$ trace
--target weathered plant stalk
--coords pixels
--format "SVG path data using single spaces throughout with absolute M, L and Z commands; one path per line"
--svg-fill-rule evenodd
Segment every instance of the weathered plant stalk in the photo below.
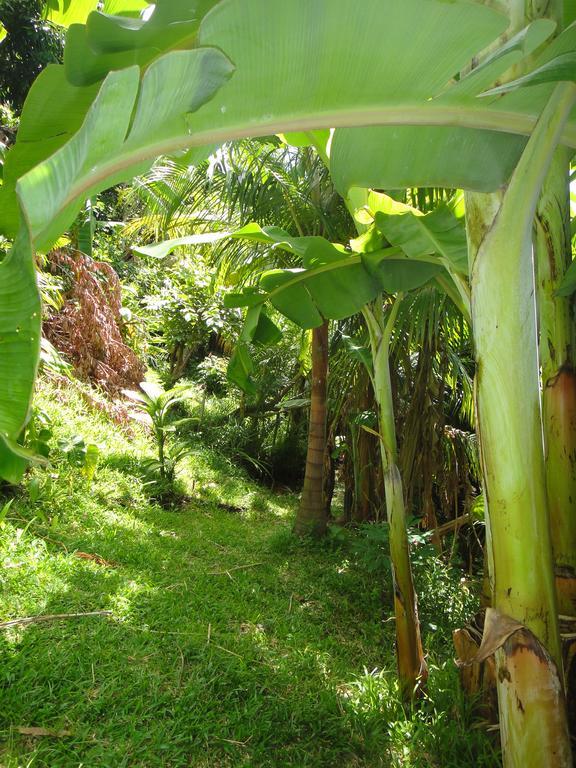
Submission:
M 409 701 L 425 685 L 428 673 L 421 642 L 416 595 L 412 577 L 402 481 L 398 466 L 398 459 L 389 358 L 390 337 L 402 297 L 401 293 L 396 299 L 387 323 L 383 319 L 381 306 L 375 305 L 373 311 L 366 306 L 363 312 L 369 331 L 373 365 L 373 386 L 377 405 L 382 467 L 384 479 L 394 594 L 394 602 L 396 625 L 396 649 L 399 679 L 403 697 Z
M 561 615 L 576 616 L 576 372 L 574 366 L 574 317 L 570 298 L 558 296 L 556 292 L 564 273 L 572 258 L 571 249 L 569 191 L 569 153 L 561 147 L 556 153 L 541 194 L 535 218 L 535 236 L 540 334 L 540 358 L 542 381 L 542 403 L 545 446 L 546 480 L 555 566 L 558 608 Z
M 371 374 L 372 384 L 378 415 L 380 451 L 385 493 L 394 595 L 397 664 L 400 689 L 405 700 L 410 701 L 424 689 L 428 676 L 428 670 L 423 651 L 417 607 L 417 597 L 413 582 L 402 479 L 398 466 L 398 455 L 389 359 L 390 339 L 403 294 L 398 294 L 386 324 L 383 316 L 381 299 L 371 306 L 365 305 L 363 312 L 369 335 L 373 368 Z M 367 227 L 356 221 L 354 214 L 367 200 L 367 191 L 358 189 L 344 201 L 360 235 Z
M 570 744 L 567 732 L 562 679 L 554 661 L 534 634 L 521 623 L 489 607 L 486 612 L 481 644 L 477 645 L 475 626 L 455 632 L 455 645 L 459 650 L 461 677 L 466 689 L 477 694 L 481 692 L 485 717 L 491 718 L 493 713 L 493 695 L 496 687 L 507 689 L 510 693 L 504 703 L 514 708 L 510 712 L 502 709 L 502 696 L 499 696 L 501 732 L 503 740 L 505 765 L 525 765 L 529 768 L 538 766 L 571 765 Z M 537 707 L 531 706 L 535 690 L 541 705 Z M 512 752 L 520 757 L 511 760 Z

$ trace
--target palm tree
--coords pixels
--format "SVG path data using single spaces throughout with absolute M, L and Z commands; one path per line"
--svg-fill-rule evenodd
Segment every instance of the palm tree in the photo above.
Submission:
M 127 204 L 144 203 L 145 214 L 130 221 L 126 231 L 131 236 L 148 237 L 158 240 L 215 228 L 232 228 L 256 219 L 261 225 L 280 227 L 301 237 L 321 236 L 336 239 L 349 235 L 349 218 L 341 199 L 334 191 L 326 168 L 313 150 L 306 148 L 296 150 L 272 138 L 266 141 L 245 141 L 223 147 L 214 157 L 194 169 L 170 160 L 158 164 L 147 177 L 137 180 L 126 200 Z M 314 330 L 311 341 L 311 357 L 312 361 L 308 444 L 303 490 L 294 526 L 296 535 L 324 536 L 327 529 L 328 513 L 325 496 L 326 404 L 329 326 L 326 322 L 321 328 Z M 265 267 L 292 267 L 298 264 L 293 257 L 280 250 L 263 250 L 240 241 L 226 241 L 210 250 L 208 258 L 217 272 L 217 280 L 222 283 L 247 284 Z

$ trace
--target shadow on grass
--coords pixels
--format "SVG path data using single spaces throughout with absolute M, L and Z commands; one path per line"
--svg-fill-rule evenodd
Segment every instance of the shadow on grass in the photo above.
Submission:
M 338 686 L 377 661 L 378 622 L 363 626 L 373 607 L 359 612 L 353 596 L 360 585 L 340 568 L 341 555 L 302 551 L 288 560 L 270 546 L 271 529 L 218 510 L 182 515 L 156 509 L 103 510 L 100 517 L 83 521 L 76 531 L 67 526 L 58 533 L 69 554 L 59 549 L 60 589 L 51 592 L 41 611 L 46 614 L 112 609 L 114 619 L 88 618 L 26 627 L 1 638 L 1 671 L 6 766 L 15 756 L 33 758 L 35 766 L 270 766 L 379 765 L 373 761 L 384 746 L 384 726 L 365 732 L 348 712 Z M 72 736 L 28 740 L 12 730 L 19 725 L 70 731 Z M 119 567 L 101 566 L 74 556 L 75 549 L 101 556 Z
M 254 483 L 226 459 L 205 450 L 201 452 L 202 460 L 199 467 L 195 465 L 193 456 L 182 466 L 174 483 L 165 483 L 163 487 L 157 474 L 151 473 L 148 465 L 149 457 L 142 457 L 127 453 L 115 453 L 107 455 L 101 465 L 107 469 L 118 472 L 127 477 L 140 479 L 142 490 L 148 502 L 155 504 L 159 507 L 173 511 L 182 510 L 189 506 L 199 509 L 216 508 L 232 513 L 253 513 L 265 515 L 270 509 L 270 499 L 276 506 L 291 507 L 290 500 L 284 495 L 262 489 L 254 491 Z

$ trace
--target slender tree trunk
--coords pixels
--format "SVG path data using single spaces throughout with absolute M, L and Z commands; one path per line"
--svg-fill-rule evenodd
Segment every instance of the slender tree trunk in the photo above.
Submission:
M 170 386 L 174 386 L 184 375 L 191 358 L 194 350 L 191 348 L 186 346 L 184 342 L 177 342 L 171 355 Z
M 426 684 L 427 668 L 422 647 L 416 597 L 412 576 L 402 481 L 398 466 L 398 457 L 389 356 L 390 335 L 401 298 L 399 295 L 386 326 L 381 315 L 381 309 L 375 307 L 375 313 L 365 307 L 364 314 L 369 330 L 373 361 L 373 379 L 375 399 L 377 404 L 382 467 L 384 479 L 394 594 L 394 602 L 396 625 L 396 649 L 399 679 L 403 697 L 408 701 Z
M 466 217 L 469 237 L 473 327 L 477 367 L 477 415 L 487 508 L 487 524 L 491 540 L 490 569 L 494 609 L 489 651 L 496 652 L 501 740 L 506 768 L 567 768 L 572 765 L 562 680 L 562 669 L 545 476 L 540 403 L 538 349 L 534 294 L 535 289 L 531 234 L 538 195 L 563 125 L 574 103 L 576 88 L 572 85 L 559 85 L 540 119 L 504 195 L 468 195 Z
M 539 315 L 540 325 L 540 360 L 542 375 L 542 399 L 544 432 L 546 452 L 546 477 L 556 575 L 559 614 L 576 616 L 576 373 L 574 367 L 574 319 L 571 299 L 556 295 L 556 290 L 572 258 L 571 249 L 569 196 L 569 153 L 562 147 L 556 153 L 539 201 L 535 222 L 535 249 L 537 261 Z
M 158 456 L 159 460 L 160 476 L 162 479 L 166 478 L 165 448 L 165 432 L 161 429 L 157 429 L 156 435 L 158 446 Z
M 332 503 L 334 495 L 336 483 L 336 463 L 333 454 L 335 448 L 332 435 L 329 430 L 324 453 L 324 478 L 323 482 L 324 488 L 323 496 L 327 519 L 331 519 L 332 515 Z
M 377 494 L 376 480 L 374 470 L 380 460 L 379 446 L 374 436 L 360 426 L 357 433 L 356 464 L 355 472 L 357 476 L 355 510 L 354 521 L 363 522 L 373 519 L 374 502 Z M 375 402 L 372 384 L 364 367 L 360 372 L 358 378 L 358 409 L 362 414 L 375 410 Z
M 301 499 L 294 526 L 294 533 L 299 536 L 308 535 L 320 537 L 325 535 L 327 528 L 327 513 L 324 495 L 324 454 L 326 442 L 326 406 L 328 363 L 328 321 L 321 326 L 312 330 L 312 380 L 310 414 L 305 477 Z

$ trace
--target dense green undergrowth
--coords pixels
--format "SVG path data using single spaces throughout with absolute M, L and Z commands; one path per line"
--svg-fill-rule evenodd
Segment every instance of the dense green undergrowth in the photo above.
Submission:
M 295 542 L 289 531 L 296 498 L 274 495 L 250 483 L 238 469 L 206 448 L 194 451 L 180 477 L 190 498 L 185 507 L 167 512 L 150 499 L 139 467 L 154 451 L 144 431 L 136 425 L 128 431 L 88 408 L 72 384 L 66 391 L 44 382 L 36 400 L 52 419 L 54 433 L 61 437 L 79 434 L 100 446 L 100 467 L 91 483 L 78 469 L 63 464 L 35 470 L 6 513 L 0 532 L 0 621 L 24 616 L 109 610 L 111 615 L 57 620 L 0 630 L 0 766 L 74 768 L 266 766 L 496 766 L 497 757 L 482 728 L 475 726 L 459 692 L 449 633 L 474 606 L 471 590 L 458 582 L 461 576 L 426 556 L 417 562 L 425 645 L 430 651 L 429 696 L 414 713 L 401 706 L 395 681 L 390 582 L 368 567 L 356 534 L 338 532 L 322 545 Z M 30 736 L 19 729 L 43 728 L 54 735 Z M 99 555 L 101 562 L 78 555 Z

